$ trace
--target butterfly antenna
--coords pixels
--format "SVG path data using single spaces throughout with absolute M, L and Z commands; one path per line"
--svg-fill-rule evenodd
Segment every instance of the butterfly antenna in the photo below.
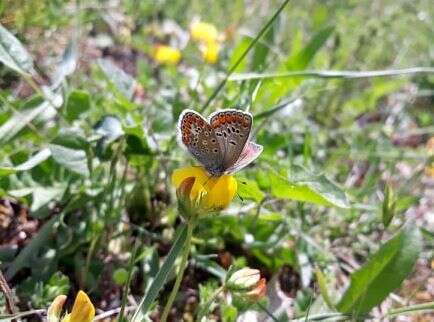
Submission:
M 240 199 L 242 203 L 244 203 L 244 199 L 242 198 L 238 192 L 236 193 L 237 195 Z

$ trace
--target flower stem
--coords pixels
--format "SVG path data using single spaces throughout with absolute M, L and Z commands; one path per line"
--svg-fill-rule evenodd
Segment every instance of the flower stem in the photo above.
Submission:
M 220 287 L 213 293 L 209 299 L 202 307 L 199 311 L 197 315 L 197 321 L 201 321 L 203 317 L 207 314 L 211 305 L 215 300 L 219 294 L 223 291 L 224 287 Z
M 187 234 L 185 246 L 183 251 L 182 256 L 180 267 L 178 274 L 176 278 L 174 286 L 170 294 L 167 302 L 164 308 L 161 318 L 160 322 L 166 322 L 171 308 L 174 301 L 178 292 L 185 270 L 187 266 L 188 257 L 190 252 L 193 231 L 196 225 L 196 220 L 192 218 L 189 222 L 187 228 Z

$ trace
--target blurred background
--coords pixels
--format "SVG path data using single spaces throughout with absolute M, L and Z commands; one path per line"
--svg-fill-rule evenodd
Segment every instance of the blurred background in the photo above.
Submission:
M 391 308 L 434 301 L 433 248 L 434 204 L 434 74 L 416 73 L 383 77 L 329 78 L 317 73 L 294 77 L 275 77 L 271 74 L 304 71 L 391 71 L 413 67 L 434 67 L 434 6 L 431 0 L 331 1 L 290 1 L 241 63 L 212 102 L 206 103 L 230 68 L 234 65 L 283 1 L 232 0 L 228 1 L 150 1 L 128 0 L 96 1 L 20 1 L 4 0 L 0 2 L 0 23 L 26 47 L 31 77 L 2 64 L 0 70 L 0 267 L 14 294 L 18 311 L 46 308 L 58 294 L 69 294 L 69 302 L 80 288 L 86 291 L 99 313 L 120 307 L 128 272 L 133 271 L 127 304 L 134 310 L 168 252 L 180 221 L 174 189 L 169 179 L 174 169 L 195 163 L 175 141 L 176 123 L 182 109 L 191 108 L 207 114 L 228 107 L 251 111 L 254 117 L 254 140 L 265 147 L 255 164 L 235 176 L 239 182 L 238 195 L 230 207 L 219 215 L 203 219 L 196 232 L 191 259 L 171 316 L 174 321 L 193 321 L 194 312 L 217 287 L 219 278 L 230 265 L 256 267 L 267 280 L 268 294 L 264 306 L 276 316 L 296 316 L 325 312 L 324 296 L 318 284 L 318 269 L 324 274 L 332 298 L 337 301 L 350 281 L 349 275 L 360 268 L 404 223 L 410 222 L 421 231 L 423 245 L 415 265 L 402 284 L 371 312 L 373 320 L 380 319 Z M 209 315 L 216 320 L 234 321 L 250 309 L 259 322 L 274 318 L 259 308 L 224 301 Z M 150 318 L 156 320 L 173 283 L 172 275 Z M 400 321 L 428 321 L 434 317 L 423 313 L 395 318 Z M 291 182 L 302 182 L 306 188 L 301 196 L 292 194 Z M 0 312 L 7 312 L 5 298 L 0 296 Z M 130 263 L 133 245 L 138 245 L 136 258 Z M 33 315 L 34 322 L 42 319 L 42 315 Z M 3 38 L 0 50 L 8 47 Z

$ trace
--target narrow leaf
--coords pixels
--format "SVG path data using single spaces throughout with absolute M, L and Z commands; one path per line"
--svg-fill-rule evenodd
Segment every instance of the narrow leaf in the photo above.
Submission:
M 348 288 L 337 305 L 338 311 L 351 314 L 355 317 L 368 313 L 373 308 L 378 305 L 393 291 L 398 288 L 411 271 L 421 251 L 422 245 L 422 241 L 420 232 L 418 228 L 412 224 L 408 224 L 405 228 L 401 229 L 393 238 L 388 241 L 372 256 L 370 260 L 351 276 L 351 282 Z
M 25 162 L 21 164 L 14 167 L 0 167 L 0 177 L 9 175 L 10 174 L 22 171 L 27 171 L 48 159 L 51 155 L 51 151 L 47 148 L 45 148 L 30 158 Z
M 382 205 L 382 216 L 383 226 L 388 227 L 394 216 L 395 215 L 396 201 L 394 197 L 393 190 L 388 184 L 385 189 L 384 198 Z
M 187 234 L 187 226 L 183 225 L 180 229 L 178 236 L 175 240 L 173 245 L 170 251 L 152 283 L 148 289 L 146 295 L 142 299 L 131 321 L 134 322 L 141 322 L 145 317 L 148 310 L 157 297 L 159 292 L 164 285 L 169 275 L 173 269 L 175 261 L 178 256 L 182 250 L 186 240 Z
M 27 125 L 35 119 L 35 118 L 46 110 L 49 104 L 45 102 L 38 106 L 30 109 L 27 109 L 21 112 L 17 112 L 8 120 L 0 126 L 0 142 L 5 143 L 13 138 L 17 134 Z
M 55 72 L 52 88 L 56 88 L 64 81 L 66 77 L 72 74 L 76 70 L 78 56 L 77 51 L 77 41 L 74 37 L 68 44 L 62 56 L 62 58 Z
M 0 24 L 0 61 L 6 66 L 12 69 L 21 74 L 32 74 L 34 69 L 33 68 L 33 63 L 32 59 L 27 51 L 17 38 Z
M 334 31 L 334 26 L 330 26 L 324 28 L 314 35 L 307 45 L 298 53 L 294 57 L 290 57 L 286 63 L 287 70 L 305 69 L 312 60 L 317 52 L 322 48 L 326 41 Z
M 328 291 L 328 287 L 326 278 L 323 273 L 319 268 L 316 268 L 315 272 L 316 278 L 319 288 L 321 295 L 324 300 L 324 301 L 330 309 L 334 309 L 335 305 L 332 300 L 330 296 Z
M 8 267 L 5 275 L 8 280 L 14 277 L 19 270 L 32 264 L 32 257 L 36 255 L 41 247 L 47 242 L 51 235 L 52 230 L 54 225 L 57 221 L 59 217 L 54 217 L 47 221 L 39 231 L 25 247 Z

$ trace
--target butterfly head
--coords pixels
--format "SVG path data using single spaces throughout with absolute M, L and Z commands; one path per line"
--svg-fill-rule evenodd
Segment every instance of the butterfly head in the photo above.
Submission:
M 214 177 L 219 177 L 225 174 L 225 169 L 221 166 L 214 166 L 216 167 L 212 167 L 206 168 L 206 169 L 209 174 Z

